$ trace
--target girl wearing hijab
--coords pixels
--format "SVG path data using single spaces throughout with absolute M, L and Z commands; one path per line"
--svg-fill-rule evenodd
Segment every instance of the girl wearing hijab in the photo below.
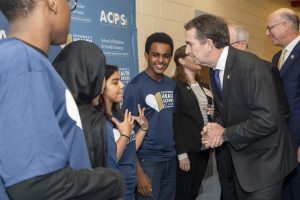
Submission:
M 86 41 L 75 41 L 66 46 L 59 54 L 54 61 L 53 64 L 55 68 L 66 84 L 71 92 L 75 100 L 78 107 L 84 133 L 88 148 L 89 157 L 93 168 L 96 168 L 106 166 L 106 154 L 107 150 L 106 135 L 106 119 L 103 106 L 96 108 L 94 104 L 97 104 L 101 92 L 105 82 L 104 73 L 105 75 L 105 58 L 103 53 L 97 45 Z M 102 168 L 105 175 L 102 181 L 103 189 L 102 195 L 97 199 L 119 199 L 123 194 L 123 187 L 120 187 L 120 182 L 115 180 L 122 179 L 119 174 L 109 169 Z
M 194 63 L 193 58 L 185 53 L 186 44 L 175 51 L 174 60 L 176 64 L 176 69 L 174 77 L 176 84 L 176 109 L 174 117 L 174 133 L 175 145 L 178 158 L 176 200 L 185 200 L 196 199 L 198 192 L 200 186 L 205 173 L 209 156 L 209 150 L 201 150 L 201 132 L 204 125 L 209 121 L 208 110 L 208 105 L 212 104 L 212 95 L 205 85 L 201 81 L 200 74 L 201 66 Z M 209 112 L 213 112 L 210 108 Z
M 124 175 L 127 186 L 127 190 L 125 196 L 125 200 L 135 200 L 134 194 L 136 186 L 136 161 L 137 163 L 136 151 L 140 146 L 144 138 L 148 128 L 148 122 L 144 116 L 144 107 L 142 110 L 138 104 L 139 116 L 135 117 L 130 114 L 127 109 L 123 115 L 119 105 L 122 100 L 124 91 L 124 85 L 121 81 L 120 77 L 120 73 L 117 67 L 113 65 L 106 65 L 105 77 L 106 81 L 104 91 L 100 98 L 100 107 L 104 107 L 107 118 L 107 126 L 106 124 L 107 132 L 108 153 L 107 160 L 107 166 L 119 170 Z M 140 128 L 136 134 L 133 130 L 135 120 Z

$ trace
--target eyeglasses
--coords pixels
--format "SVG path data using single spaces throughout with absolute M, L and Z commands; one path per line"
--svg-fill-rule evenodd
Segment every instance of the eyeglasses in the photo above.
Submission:
M 237 44 L 237 43 L 241 43 L 241 41 L 236 41 L 231 43 L 230 44 L 230 45 Z
M 75 10 L 77 7 L 77 0 L 68 0 L 69 2 L 69 4 L 71 12 Z
M 235 44 L 241 44 L 239 43 L 246 45 L 246 48 L 248 48 L 248 43 L 246 41 L 242 40 L 243 41 L 237 41 L 230 43 L 231 46 Z
M 270 25 L 266 26 L 266 28 L 270 33 L 272 29 L 278 25 L 283 24 L 281 23 L 285 23 L 285 21 L 284 21 L 277 23 L 273 25 Z

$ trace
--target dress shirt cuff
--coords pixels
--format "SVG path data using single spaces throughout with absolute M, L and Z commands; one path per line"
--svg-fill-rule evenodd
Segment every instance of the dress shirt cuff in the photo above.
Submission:
M 183 159 L 188 158 L 188 157 L 187 153 L 183 153 L 178 155 L 178 160 L 182 160 Z

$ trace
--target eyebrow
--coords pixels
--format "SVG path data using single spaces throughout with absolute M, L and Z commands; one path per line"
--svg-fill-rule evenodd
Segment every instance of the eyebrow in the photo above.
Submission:
M 171 55 L 171 53 L 166 53 L 162 54 L 158 52 L 153 51 L 149 52 L 153 54 L 164 55 Z

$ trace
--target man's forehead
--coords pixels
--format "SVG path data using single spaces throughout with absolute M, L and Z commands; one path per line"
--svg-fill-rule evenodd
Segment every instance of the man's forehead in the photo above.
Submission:
M 268 18 L 268 22 L 279 21 L 281 18 L 279 14 L 280 13 L 275 13 L 271 14 Z

